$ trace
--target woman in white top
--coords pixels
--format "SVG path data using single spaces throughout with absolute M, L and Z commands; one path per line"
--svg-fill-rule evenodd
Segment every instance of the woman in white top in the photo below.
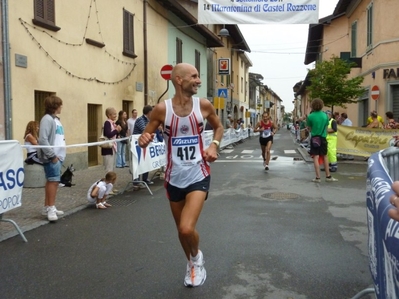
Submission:
M 36 163 L 41 165 L 43 164 L 37 156 L 37 151 L 36 149 L 31 147 L 31 145 L 38 145 L 38 141 L 39 123 L 36 121 L 29 121 L 26 127 L 25 133 L 24 136 L 24 145 L 26 145 L 27 153 L 27 157 L 25 161 L 26 164 L 32 165 Z

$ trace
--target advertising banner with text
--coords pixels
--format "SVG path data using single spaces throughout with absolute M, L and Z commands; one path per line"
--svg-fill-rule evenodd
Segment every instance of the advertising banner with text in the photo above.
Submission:
M 337 153 L 344 154 L 359 156 L 369 157 L 371 154 L 387 148 L 393 145 L 395 138 L 392 136 L 399 135 L 399 130 L 379 129 L 373 129 L 362 127 L 353 127 L 338 125 L 337 149 Z
M 270 23 L 301 24 L 317 24 L 319 17 L 319 0 L 198 0 L 198 24 L 266 24 Z
M 132 135 L 130 147 L 132 154 L 132 159 L 131 163 L 132 167 L 131 170 L 133 178 L 134 179 L 138 178 L 140 174 L 156 170 L 166 165 L 166 150 L 164 142 L 151 142 L 147 148 L 141 148 L 138 144 L 138 139 L 140 135 Z
M 18 141 L 12 140 L 7 140 L 3 141 L 0 141 L 0 208 L 0 214 L 1 214 L 22 205 L 22 192 L 24 180 L 23 155 L 21 146 Z

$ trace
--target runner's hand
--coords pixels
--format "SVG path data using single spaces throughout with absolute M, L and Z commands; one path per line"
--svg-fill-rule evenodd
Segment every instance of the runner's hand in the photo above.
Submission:
M 147 147 L 149 144 L 149 143 L 153 141 L 155 134 L 156 133 L 152 133 L 152 134 L 146 132 L 146 133 L 141 134 L 138 141 L 139 146 L 143 148 Z
M 205 151 L 204 149 L 203 156 L 204 160 L 208 162 L 214 162 L 217 158 L 218 156 L 217 151 L 217 147 L 213 144 L 211 144 Z

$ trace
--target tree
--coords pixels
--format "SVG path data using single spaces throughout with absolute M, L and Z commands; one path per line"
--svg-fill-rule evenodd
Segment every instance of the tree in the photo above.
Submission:
M 286 112 L 285 111 L 284 116 L 283 118 L 284 122 L 288 122 L 292 121 L 292 113 L 288 113 Z
M 357 102 L 357 98 L 364 94 L 365 90 L 361 85 L 362 85 L 364 78 L 362 77 L 356 77 L 349 79 L 347 78 L 353 64 L 354 63 L 349 63 L 335 56 L 334 56 L 328 61 L 324 61 L 317 63 L 315 69 L 309 70 L 309 75 L 311 84 L 307 88 L 311 93 L 312 98 L 319 98 L 323 100 L 325 106 L 329 107 L 340 106 L 346 109 L 346 104 Z

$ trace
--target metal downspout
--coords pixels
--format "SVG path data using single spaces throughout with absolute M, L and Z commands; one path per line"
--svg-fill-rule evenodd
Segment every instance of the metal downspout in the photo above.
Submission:
M 148 58 L 147 37 L 147 0 L 143 0 L 143 36 L 144 56 L 144 106 L 148 105 Z
M 3 65 L 4 87 L 4 92 L 5 114 L 5 140 L 12 140 L 12 128 L 11 105 L 11 87 L 10 64 L 10 55 L 9 38 L 8 5 L 8 0 L 1 0 L 2 18 L 2 34 L 3 40 L 2 38 L 3 54 Z

